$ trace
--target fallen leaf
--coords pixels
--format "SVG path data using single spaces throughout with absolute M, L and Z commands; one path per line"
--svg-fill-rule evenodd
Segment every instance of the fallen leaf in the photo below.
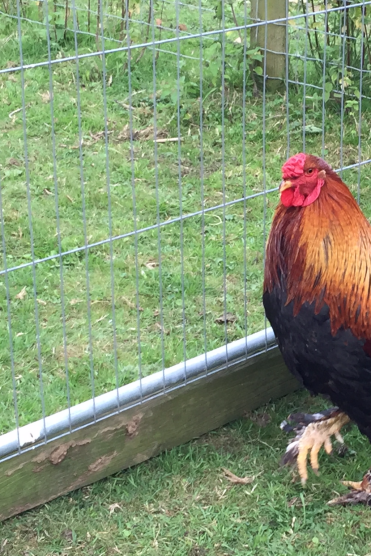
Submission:
M 82 300 L 77 299 L 73 299 L 70 301 L 70 305 L 74 305 L 82 302 Z
M 149 262 L 145 263 L 145 266 L 150 269 L 153 269 L 159 266 L 159 263 L 156 261 L 147 261 Z
M 155 325 L 155 327 L 159 329 L 161 331 L 166 335 L 169 335 L 170 333 L 170 331 L 165 329 L 160 323 L 156 322 Z
M 288 501 L 288 507 L 296 506 L 300 506 L 301 504 L 301 502 L 299 498 L 298 497 L 294 497 Z
M 48 304 L 43 300 L 38 298 L 37 301 L 39 304 L 46 306 Z
M 178 25 L 178 29 L 182 31 L 186 31 L 187 29 L 187 25 L 179 23 L 181 24 Z
M 156 26 L 161 26 L 162 24 L 162 20 L 158 18 L 155 20 Z
M 109 315 L 110 314 L 105 314 L 107 315 L 102 316 L 96 320 L 93 324 L 94 325 L 102 321 L 108 317 Z
M 126 124 L 122 130 L 117 136 L 116 140 L 120 141 L 125 140 L 133 140 L 133 141 L 142 139 L 143 140 L 149 140 L 154 139 L 154 126 L 148 126 L 144 129 L 138 130 L 131 128 L 129 124 Z M 158 128 L 156 131 L 156 139 L 163 137 L 167 137 L 167 132 Z M 129 106 L 130 110 L 133 108 Z
M 45 91 L 45 92 L 40 94 L 40 95 L 42 99 L 43 103 L 46 103 L 50 102 L 51 98 L 51 96 L 50 91 Z
M 17 299 L 23 300 L 27 294 L 26 290 L 26 286 L 22 288 L 22 290 L 14 297 Z
M 129 299 L 124 296 L 122 296 L 122 300 L 132 309 L 136 309 L 137 308 L 136 304 L 135 304 L 129 300 Z M 143 311 L 143 308 L 139 306 L 139 311 Z
M 243 485 L 250 484 L 254 481 L 254 477 L 239 477 L 230 471 L 224 468 L 222 468 L 226 478 L 228 480 L 233 484 L 241 484 Z
M 73 533 L 71 529 L 64 529 L 66 530 L 62 531 L 62 537 L 63 537 L 67 540 L 72 540 L 73 538 Z
M 6 162 L 10 165 L 16 166 L 20 166 L 21 164 L 22 163 L 18 160 L 14 158 L 11 158 Z
M 115 512 L 115 509 L 120 509 L 121 511 L 121 507 L 118 503 L 114 503 L 110 505 L 109 506 L 109 513 L 112 514 Z
M 91 146 L 98 142 L 100 140 L 104 138 L 105 136 L 106 135 L 104 130 L 102 131 L 94 133 L 90 132 L 89 131 L 90 136 L 92 139 L 93 140 L 86 143 L 87 146 Z M 111 132 L 106 133 L 109 135 Z M 95 165 L 93 164 L 92 164 L 93 166 Z
M 263 428 L 268 425 L 271 421 L 271 417 L 269 413 L 265 412 L 258 413 L 252 412 L 246 412 L 245 416 L 250 419 L 259 426 Z
M 215 321 L 214 322 L 218 324 L 231 323 L 235 322 L 237 319 L 237 317 L 231 313 L 224 313 L 224 314 L 215 319 Z

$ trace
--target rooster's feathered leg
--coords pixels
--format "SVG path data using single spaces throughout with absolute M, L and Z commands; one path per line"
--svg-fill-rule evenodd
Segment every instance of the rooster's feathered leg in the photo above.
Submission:
M 314 414 L 307 414 L 299 413 L 290 415 L 287 420 L 281 424 L 281 428 L 287 432 L 293 431 L 297 434 L 290 442 L 282 459 L 282 464 L 296 463 L 302 484 L 305 484 L 308 477 L 307 468 L 307 462 L 308 454 L 310 454 L 310 461 L 313 471 L 318 474 L 319 465 L 318 462 L 318 454 L 322 446 L 329 455 L 332 451 L 331 437 L 334 436 L 340 443 L 344 443 L 339 431 L 343 426 L 350 421 L 349 417 L 336 407 Z
M 344 505 L 356 504 L 360 503 L 369 506 L 371 505 L 371 469 L 369 469 L 360 482 L 346 481 L 341 481 L 344 485 L 352 489 L 351 491 L 346 494 L 336 498 L 328 502 L 329 505 Z

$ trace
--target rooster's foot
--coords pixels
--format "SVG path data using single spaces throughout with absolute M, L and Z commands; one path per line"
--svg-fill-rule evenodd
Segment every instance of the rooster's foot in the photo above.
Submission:
M 335 407 L 313 415 L 300 413 L 289 415 L 288 420 L 281 423 L 281 428 L 287 432 L 294 431 L 296 434 L 295 438 L 291 440 L 282 459 L 282 464 L 296 463 L 303 486 L 308 478 L 307 465 L 307 461 L 308 453 L 310 453 L 310 463 L 314 472 L 318 474 L 319 465 L 318 462 L 318 454 L 322 446 L 329 455 L 332 451 L 331 435 L 335 437 L 338 441 L 343 444 L 343 440 L 340 434 L 341 428 L 350 421 L 349 417 L 344 413 Z
M 366 472 L 361 482 L 346 481 L 342 481 L 342 484 L 350 488 L 352 490 L 346 494 L 331 500 L 327 503 L 330 505 L 344 505 L 356 504 L 360 503 L 371 507 L 371 469 Z

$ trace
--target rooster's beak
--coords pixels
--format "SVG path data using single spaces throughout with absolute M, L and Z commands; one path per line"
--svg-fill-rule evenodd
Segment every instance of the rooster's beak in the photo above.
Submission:
M 280 193 L 281 193 L 286 190 L 292 187 L 293 185 L 291 181 L 289 180 L 284 180 L 281 182 L 280 189 Z

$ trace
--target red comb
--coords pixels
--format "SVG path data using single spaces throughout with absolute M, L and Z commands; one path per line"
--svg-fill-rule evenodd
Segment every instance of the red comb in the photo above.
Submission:
M 304 167 L 306 156 L 304 153 L 299 153 L 289 158 L 286 162 L 282 167 L 282 175 L 283 179 L 287 179 L 295 177 L 302 175 L 304 171 Z

